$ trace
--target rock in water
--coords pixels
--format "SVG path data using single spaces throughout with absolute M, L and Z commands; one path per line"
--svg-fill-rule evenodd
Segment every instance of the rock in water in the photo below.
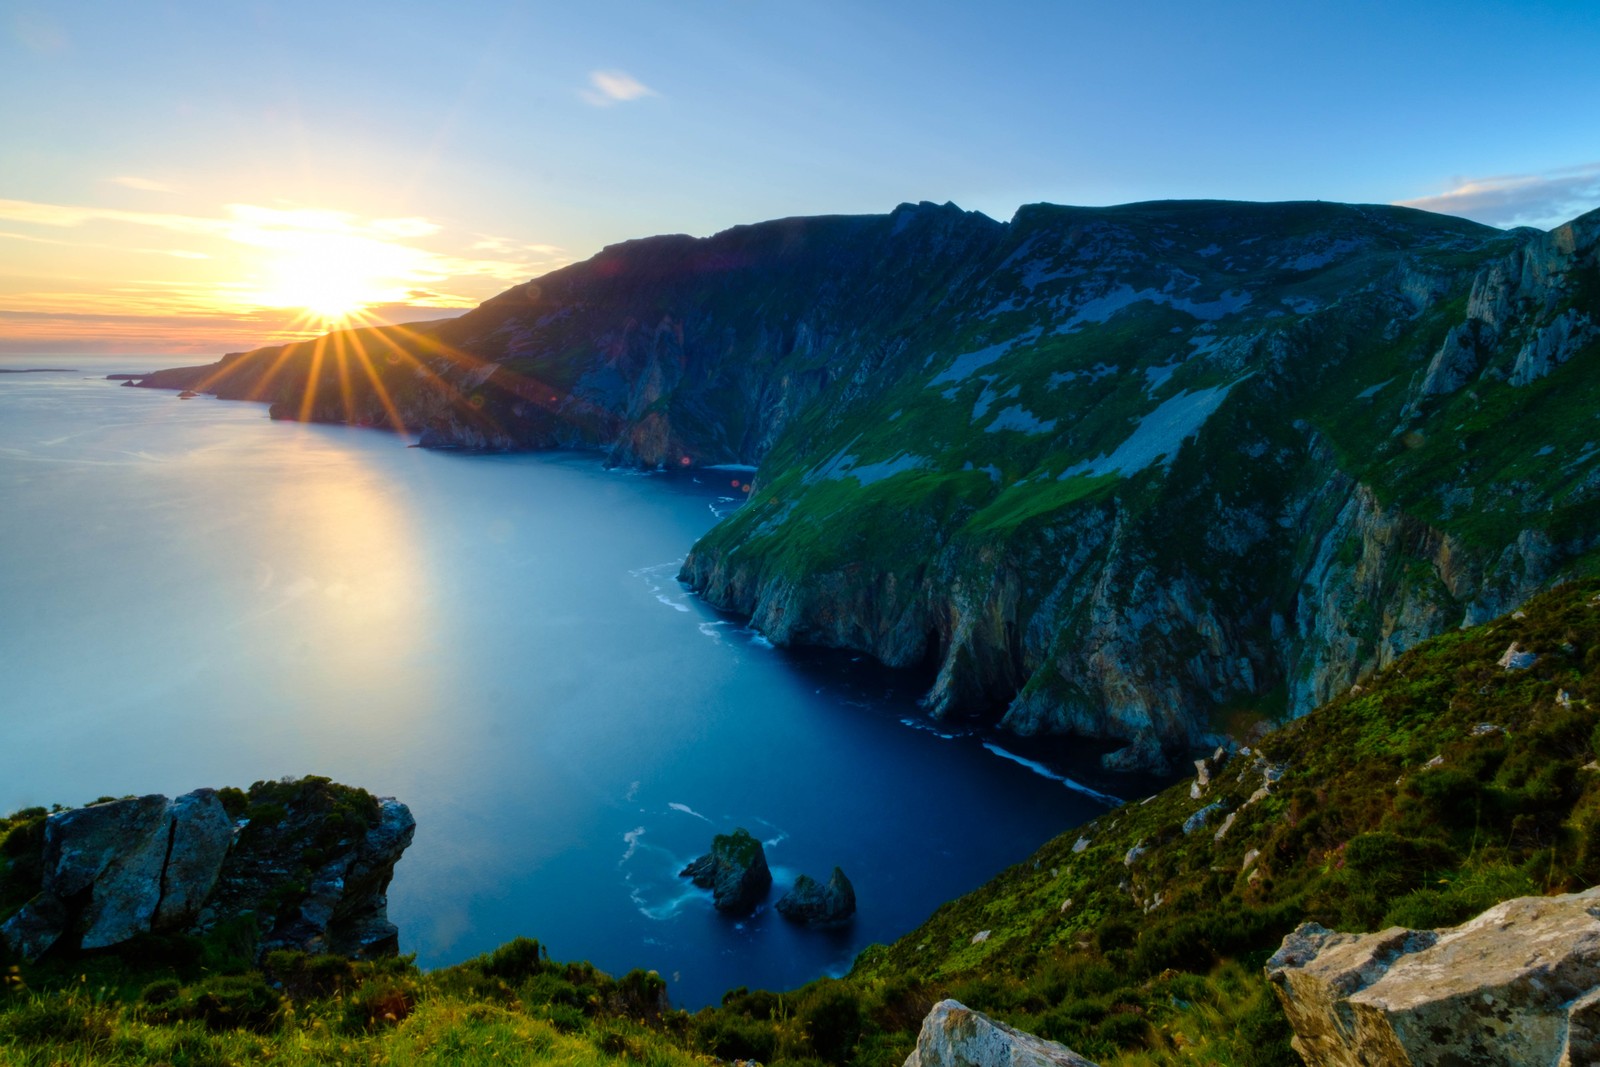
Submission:
M 44 824 L 40 892 L 0 928 L 0 936 L 18 955 L 34 960 L 59 942 L 85 950 L 112 946 L 151 931 L 203 933 L 217 924 L 248 916 L 256 923 L 260 949 L 290 948 L 363 957 L 397 953 L 398 933 L 386 917 L 386 892 L 395 863 L 413 838 L 414 821 L 405 805 L 316 778 L 255 784 L 247 799 L 252 818 L 241 819 L 236 841 L 234 822 L 215 790 L 200 789 L 170 801 L 162 795 L 129 798 L 51 814 Z
M 1372 934 L 1341 934 L 1307 923 L 1287 937 L 1265 968 L 1295 1032 L 1293 1045 L 1310 1067 L 1444 1067 L 1448 1064 L 1573 1066 L 1600 1062 L 1600 887 L 1575 894 L 1509 899 L 1458 927 L 1425 932 L 1395 928 Z
M 1097 1067 L 1065 1046 L 1016 1030 L 949 998 L 936 1004 L 924 1020 L 915 1048 L 905 1060 L 904 1067 Z
M 788 920 L 808 926 L 829 926 L 845 923 L 856 913 L 856 902 L 853 886 L 840 868 L 835 866 L 826 887 L 808 875 L 801 874 L 790 891 L 777 902 L 776 909 Z
M 689 864 L 679 875 L 691 878 L 695 885 L 712 890 L 715 909 L 728 913 L 743 914 L 752 911 L 770 890 L 772 879 L 761 842 L 739 827 L 730 835 L 717 835 L 713 840 L 712 851 Z

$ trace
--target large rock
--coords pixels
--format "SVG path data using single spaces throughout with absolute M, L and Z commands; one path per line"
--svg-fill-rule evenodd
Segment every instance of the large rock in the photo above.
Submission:
M 178 929 L 191 920 L 215 885 L 231 839 L 232 823 L 214 791 L 204 788 L 170 801 L 156 794 L 96 804 L 51 815 L 45 823 L 41 892 L 0 930 L 13 950 L 34 959 L 73 929 L 76 948 L 104 948 L 154 930 Z
M 398 933 L 386 916 L 386 892 L 396 862 L 412 839 L 415 823 L 405 805 L 314 777 L 296 781 L 257 783 L 248 796 L 257 819 L 232 819 L 214 789 L 200 789 L 170 801 L 162 795 L 128 798 L 52 814 L 45 821 L 40 892 L 0 928 L 0 936 L 16 954 L 34 960 L 59 943 L 78 949 L 105 948 L 149 932 L 204 933 L 220 923 L 246 918 L 255 924 L 261 949 L 284 947 L 365 957 L 397 953 Z
M 744 828 L 738 828 L 730 835 L 715 835 L 711 852 L 693 861 L 680 872 L 680 876 L 690 877 L 696 886 L 712 890 L 715 908 L 726 913 L 743 914 L 752 911 L 770 891 L 772 879 L 761 842 L 748 833 Z
M 835 867 L 826 886 L 805 874 L 800 874 L 791 890 L 776 903 L 776 910 L 790 921 L 809 926 L 830 926 L 845 923 L 855 915 L 856 901 L 852 884 L 839 867 Z
M 915 1048 L 906 1059 L 903 1067 L 1097 1067 L 1062 1044 L 1041 1039 L 1003 1024 L 952 999 L 946 999 L 936 1004 L 924 1020 Z
M 1599 887 L 1577 894 L 1507 900 L 1460 926 L 1431 932 L 1395 928 L 1372 934 L 1341 934 L 1307 923 L 1291 934 L 1267 964 L 1267 973 L 1295 1031 L 1293 1045 L 1310 1067 L 1447 1067 L 1454 1064 L 1567 1066 L 1600 1062 L 1600 891 Z

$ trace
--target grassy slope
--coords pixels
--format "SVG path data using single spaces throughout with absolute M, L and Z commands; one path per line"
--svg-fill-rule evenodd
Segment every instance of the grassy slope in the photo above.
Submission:
M 1186 782 L 1064 835 L 892 945 L 868 949 L 850 976 L 781 995 L 734 990 L 721 1008 L 692 1016 L 659 1009 L 659 979 L 637 971 L 615 982 L 583 964 L 554 965 L 525 940 L 454 968 L 419 974 L 404 960 L 357 966 L 293 956 L 269 957 L 267 978 L 247 969 L 236 938 L 151 940 L 126 958 L 103 953 L 10 971 L 0 1001 L 0 1064 L 608 1063 L 626 1060 L 665 1066 L 709 1057 L 893 1065 L 903 1059 L 926 1007 L 947 994 L 1110 1063 L 1292 1064 L 1287 1032 L 1258 967 L 1287 931 L 1306 918 L 1349 930 L 1452 924 L 1505 897 L 1583 887 L 1600 879 L 1600 772 L 1588 768 L 1600 737 L 1600 581 L 1586 581 L 1535 598 L 1520 615 L 1425 642 L 1367 684 L 1263 739 L 1254 753 L 1236 755 L 1197 800 Z M 1540 655 L 1531 669 L 1510 672 L 1495 663 L 1512 641 Z M 1208 824 L 1186 834 L 1182 827 L 1199 809 L 1221 802 Z M 1214 834 L 1229 811 L 1235 820 L 1220 841 Z M 12 865 L 27 850 L 0 846 Z M 1275 773 L 1268 795 L 1246 802 Z M 33 819 L 5 822 L 12 836 Z

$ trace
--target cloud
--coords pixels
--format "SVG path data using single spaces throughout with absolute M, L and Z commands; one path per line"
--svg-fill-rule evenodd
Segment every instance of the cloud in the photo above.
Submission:
M 608 107 L 618 103 L 659 95 L 656 91 L 648 87 L 626 72 L 614 70 L 597 70 L 590 73 L 590 88 L 579 90 L 579 95 L 585 102 L 597 107 Z
M 177 187 L 164 182 L 137 176 L 125 175 L 106 179 L 111 183 L 137 190 L 153 192 L 175 192 L 179 191 Z
M 482 234 L 478 234 L 479 239 L 470 248 L 475 251 L 487 251 L 498 255 L 531 254 L 546 257 L 560 257 L 564 251 L 562 247 L 546 244 L 528 244 L 506 238 Z
M 1453 188 L 1436 195 L 1397 201 L 1401 205 L 1468 218 L 1498 227 L 1532 226 L 1541 229 L 1552 228 L 1600 206 L 1600 162 L 1592 162 L 1537 174 L 1453 179 Z

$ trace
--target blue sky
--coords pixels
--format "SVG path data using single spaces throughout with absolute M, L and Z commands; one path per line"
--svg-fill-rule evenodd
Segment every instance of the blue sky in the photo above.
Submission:
M 0 13 L 0 349 L 238 347 L 320 324 L 288 321 L 320 294 L 328 316 L 345 303 L 407 318 L 465 305 L 620 239 L 664 232 L 711 233 L 731 225 L 793 214 L 885 212 L 904 200 L 949 200 L 1005 219 L 1024 201 L 1101 204 L 1174 197 L 1410 202 L 1502 225 L 1553 225 L 1600 203 L 1600 8 L 1592 3 L 857 3 L 688 0 L 670 3 L 114 3 L 7 0 Z

